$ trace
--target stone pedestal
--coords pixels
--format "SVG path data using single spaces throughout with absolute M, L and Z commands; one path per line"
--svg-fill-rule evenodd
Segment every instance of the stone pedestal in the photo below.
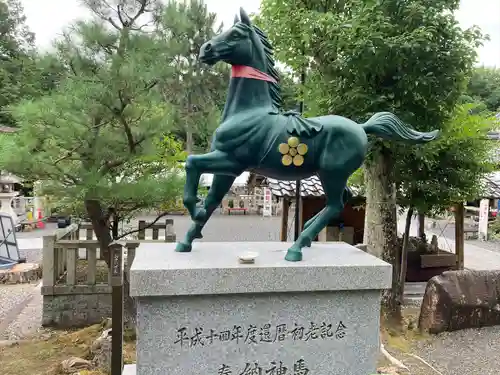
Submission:
M 314 243 L 312 247 L 304 249 L 304 260 L 300 262 L 287 262 L 283 258 L 290 243 L 275 242 L 205 243 L 196 243 L 192 253 L 174 253 L 174 244 L 144 243 L 139 246 L 131 271 L 131 295 L 137 298 L 137 365 L 125 368 L 126 375 L 239 375 L 243 374 L 274 375 L 364 375 L 375 373 L 379 347 L 379 322 L 381 289 L 390 287 L 391 265 L 345 243 Z M 240 264 L 237 255 L 248 251 L 259 252 L 255 264 Z

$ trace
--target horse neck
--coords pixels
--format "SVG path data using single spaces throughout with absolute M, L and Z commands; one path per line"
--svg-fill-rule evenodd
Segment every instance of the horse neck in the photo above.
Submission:
M 272 101 L 269 92 L 268 83 L 262 80 L 247 78 L 231 78 L 226 102 L 222 118 L 223 120 L 239 112 L 249 110 L 255 108 L 264 108 L 272 106 Z

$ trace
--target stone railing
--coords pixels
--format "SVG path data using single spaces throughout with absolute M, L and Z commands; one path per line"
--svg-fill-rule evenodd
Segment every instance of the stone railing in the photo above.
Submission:
M 103 318 L 111 316 L 112 300 L 111 296 L 113 275 L 101 254 L 99 242 L 93 238 L 93 232 L 91 227 L 86 223 L 78 225 L 73 224 L 66 228 L 57 230 L 56 235 L 44 236 L 43 241 L 43 285 L 41 290 L 43 297 L 43 312 L 42 325 L 46 326 L 67 327 L 78 327 L 101 322 Z M 119 246 L 123 260 L 122 268 L 127 273 L 134 258 L 136 249 L 141 242 L 158 242 L 158 232 L 161 228 L 165 228 L 165 242 L 174 242 L 173 222 L 167 220 L 166 224 L 158 224 L 156 231 L 152 228 L 154 240 L 128 240 L 112 246 Z M 78 239 L 81 230 L 85 231 L 84 239 Z
M 160 231 L 164 231 L 164 238 L 163 236 L 165 242 L 175 242 L 176 238 L 173 225 L 173 219 L 167 219 L 163 222 L 157 222 L 152 224 L 141 219 L 138 223 L 139 231 L 137 234 L 137 238 L 140 240 L 145 240 L 147 237 L 147 231 L 152 231 L 152 240 L 160 240 Z

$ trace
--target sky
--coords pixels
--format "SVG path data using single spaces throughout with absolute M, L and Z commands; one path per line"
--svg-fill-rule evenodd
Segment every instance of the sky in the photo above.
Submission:
M 50 48 L 53 38 L 58 37 L 66 26 L 76 19 L 87 16 L 86 10 L 80 6 L 80 0 L 20 0 L 24 7 L 28 26 L 36 34 L 38 46 L 42 49 Z M 480 64 L 500 67 L 500 0 L 461 0 L 461 6 L 456 16 L 463 27 L 469 27 L 473 25 L 479 26 L 483 32 L 490 35 L 490 41 L 478 50 Z M 209 10 L 218 14 L 218 18 L 226 25 L 230 25 L 239 7 L 243 6 L 248 13 L 257 12 L 260 4 L 260 0 L 206 0 Z

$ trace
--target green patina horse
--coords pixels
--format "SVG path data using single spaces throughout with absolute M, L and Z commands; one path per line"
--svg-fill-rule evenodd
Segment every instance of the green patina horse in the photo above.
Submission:
M 285 259 L 289 261 L 300 261 L 302 257 L 302 248 L 311 246 L 311 242 L 329 222 L 340 214 L 349 195 L 346 185 L 349 176 L 361 166 L 367 153 L 367 133 L 391 140 L 404 141 L 416 144 L 428 142 L 438 137 L 438 131 L 423 133 L 411 129 L 390 112 L 375 113 L 365 124 L 359 124 L 347 118 L 331 115 L 305 119 L 295 112 L 280 113 L 281 100 L 277 72 L 274 68 L 271 45 L 265 33 L 252 23 L 242 8 L 240 18 L 236 17 L 232 27 L 201 46 L 199 58 L 201 62 L 212 65 L 221 60 L 233 66 L 227 99 L 220 126 L 215 131 L 210 152 L 202 155 L 190 155 L 185 163 L 186 181 L 183 202 L 193 221 L 184 239 L 177 244 L 176 252 L 191 252 L 193 239 L 202 238 L 202 230 L 213 212 L 217 208 L 237 177 L 246 170 L 277 179 L 288 180 L 298 180 L 317 174 L 321 180 L 327 199 L 325 208 L 305 224 L 302 232 L 294 244 L 288 250 Z M 201 173 L 211 173 L 215 176 L 203 206 L 198 206 L 197 190 Z

